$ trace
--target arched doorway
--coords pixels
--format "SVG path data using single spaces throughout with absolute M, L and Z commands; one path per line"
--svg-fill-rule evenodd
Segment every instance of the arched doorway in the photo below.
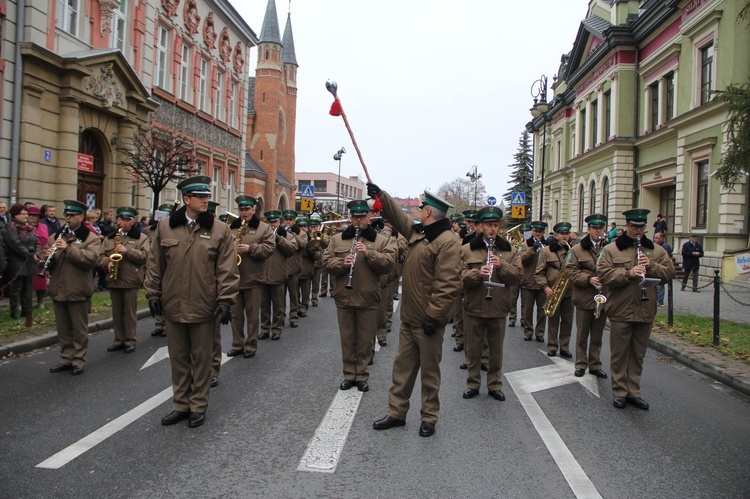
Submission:
M 78 172 L 78 188 L 77 199 L 87 205 L 87 210 L 90 211 L 98 207 L 104 209 L 103 203 L 104 201 L 103 192 L 104 180 L 105 176 L 104 171 L 104 155 L 105 151 L 102 146 L 100 135 L 94 131 L 88 129 L 81 132 L 79 143 L 79 153 L 88 157 L 79 157 Z

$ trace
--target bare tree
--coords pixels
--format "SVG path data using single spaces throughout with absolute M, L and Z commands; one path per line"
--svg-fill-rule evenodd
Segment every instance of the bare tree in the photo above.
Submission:
M 458 177 L 452 181 L 442 184 L 438 189 L 437 194 L 453 205 L 456 213 L 471 209 L 477 204 L 477 209 L 486 204 L 483 200 L 486 198 L 486 190 L 484 184 L 478 179 L 476 184 L 467 178 Z
M 123 146 L 118 149 L 122 159 L 119 165 L 141 182 L 145 184 L 153 191 L 153 208 L 152 213 L 156 211 L 159 205 L 159 194 L 171 181 L 196 173 L 194 149 L 193 142 L 174 128 L 166 127 L 161 124 L 151 124 L 148 128 L 140 130 L 135 136 L 124 140 Z

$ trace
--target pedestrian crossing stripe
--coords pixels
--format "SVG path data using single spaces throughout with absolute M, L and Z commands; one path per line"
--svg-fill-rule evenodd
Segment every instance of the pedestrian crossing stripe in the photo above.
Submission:
M 525 193 L 523 192 L 517 192 L 512 194 L 511 203 L 513 205 L 525 205 Z

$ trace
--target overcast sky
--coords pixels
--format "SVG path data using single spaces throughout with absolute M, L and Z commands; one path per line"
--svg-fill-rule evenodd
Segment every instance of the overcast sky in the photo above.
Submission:
M 586 15 L 588 1 L 582 0 L 292 0 L 291 14 L 297 61 L 299 65 L 296 140 L 296 171 L 338 171 L 338 165 L 331 156 L 342 146 L 346 149 L 341 170 L 342 176 L 365 176 L 342 120 L 327 114 L 333 99 L 325 87 L 326 79 L 337 81 L 340 98 L 373 181 L 391 193 L 403 197 L 419 195 L 425 188 L 436 190 L 444 183 L 465 175 L 476 164 L 489 194 L 500 199 L 507 189 L 510 168 L 520 135 L 530 118 L 531 84 L 545 73 L 551 85 L 563 52 L 570 52 L 581 21 Z M 268 0 L 230 0 L 259 37 Z M 276 0 L 282 37 L 289 7 L 288 0 Z M 252 50 L 253 68 L 257 59 L 257 49 Z

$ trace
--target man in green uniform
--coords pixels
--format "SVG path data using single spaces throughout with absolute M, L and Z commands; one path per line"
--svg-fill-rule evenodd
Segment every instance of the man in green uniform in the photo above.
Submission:
M 370 224 L 367 216 L 370 208 L 365 200 L 356 200 L 348 203 L 351 224 L 344 231 L 333 236 L 329 245 L 323 253 L 323 268 L 334 278 L 334 298 L 336 302 L 342 352 L 344 379 L 340 386 L 340 390 L 347 390 L 356 384 L 359 391 L 365 392 L 369 390 L 367 367 L 373 355 L 373 344 L 376 334 L 379 306 L 382 294 L 381 277 L 387 275 L 395 265 L 396 253 L 395 245 L 378 233 Z
M 150 248 L 148 237 L 140 232 L 135 226 L 135 217 L 139 214 L 133 207 L 122 207 L 117 209 L 116 223 L 119 228 L 103 240 L 100 266 L 108 275 L 108 287 L 112 304 L 113 327 L 115 338 L 114 343 L 107 348 L 108 352 L 123 350 L 127 354 L 135 351 L 137 339 L 137 307 L 138 291 L 143 286 L 144 270 Z M 111 256 L 113 253 L 121 256 L 113 260 Z
M 523 273 L 520 254 L 514 250 L 507 240 L 497 235 L 503 215 L 501 210 L 494 206 L 488 206 L 478 210 L 479 229 L 473 238 L 461 247 L 462 276 L 464 287 L 464 306 L 465 340 L 468 369 L 467 388 L 463 393 L 463 398 L 468 399 L 478 395 L 481 384 L 481 373 L 480 368 L 485 343 L 488 343 L 488 363 L 487 382 L 488 394 L 497 401 L 504 401 L 501 375 L 505 334 L 506 316 L 511 306 L 512 295 L 510 286 L 519 284 Z M 486 283 L 494 284 L 488 287 Z
M 601 378 L 607 378 L 607 374 L 603 370 L 600 356 L 601 352 L 603 332 L 606 320 L 605 306 L 600 304 L 598 318 L 595 313 L 596 303 L 594 298 L 602 289 L 602 285 L 596 271 L 597 262 L 606 242 L 606 236 L 604 232 L 607 220 L 607 216 L 600 214 L 594 214 L 586 217 L 588 234 L 582 238 L 579 244 L 573 246 L 571 251 L 572 257 L 565 268 L 570 279 L 577 326 L 576 355 L 574 375 L 582 378 L 587 367 L 590 373 Z
M 50 369 L 51 374 L 71 370 L 73 375 L 79 375 L 84 372 L 88 341 L 88 303 L 94 291 L 92 271 L 99 257 L 101 244 L 98 236 L 89 230 L 83 223 L 86 210 L 85 204 L 75 200 L 64 200 L 65 225 L 56 233 L 50 235 L 46 247 L 46 258 L 53 254 L 49 267 L 50 277 L 48 292 L 54 306 L 56 328 L 59 336 L 61 362 Z
M 409 249 L 404 263 L 401 308 L 401 322 L 398 348 L 394 362 L 387 414 L 373 423 L 373 429 L 382 430 L 404 425 L 411 395 L 417 375 L 421 371 L 421 421 L 419 435 L 425 437 L 433 436 L 439 415 L 440 364 L 444 330 L 461 287 L 460 263 L 460 243 L 457 237 L 451 230 L 451 222 L 446 217 L 446 213 L 452 206 L 440 197 L 426 191 L 421 209 L 421 227 L 415 227 L 410 216 L 403 212 L 388 193 L 369 183 L 367 192 L 370 197 L 380 196 L 385 217 L 390 220 L 395 228 L 409 240 Z
M 285 281 L 285 293 L 289 298 L 289 312 L 288 317 L 290 328 L 297 328 L 299 319 L 299 275 L 301 271 L 302 261 L 302 253 L 304 250 L 305 240 L 301 237 L 299 227 L 296 226 L 297 213 L 293 210 L 288 209 L 283 211 L 284 227 L 296 243 L 296 252 L 286 260 L 288 276 Z M 285 307 L 285 318 L 287 316 Z
M 536 268 L 540 254 L 544 247 L 544 234 L 547 228 L 547 223 L 534 220 L 531 224 L 531 236 L 526 240 L 526 244 L 519 249 L 524 269 L 524 274 L 521 285 L 522 311 L 524 334 L 524 341 L 531 341 L 533 335 L 538 342 L 544 342 L 544 338 L 546 326 L 546 317 L 543 312 L 543 308 L 546 301 L 546 296 L 543 286 L 537 283 L 535 276 Z M 536 314 L 533 311 L 536 305 Z M 536 323 L 534 319 L 536 315 Z
M 310 232 L 309 221 L 304 217 L 299 217 L 296 221 L 296 225 L 300 230 L 300 235 L 304 249 L 302 253 L 301 266 L 301 270 L 299 276 L 299 306 L 298 317 L 306 317 L 309 310 L 313 277 L 315 272 L 315 263 L 316 259 L 322 258 L 320 240 L 314 238 Z
M 155 325 L 154 329 L 151 333 L 151 337 L 167 337 L 165 322 L 163 315 L 157 315 L 155 318 Z M 165 203 L 160 205 L 157 211 L 164 212 L 169 216 L 174 210 L 174 204 Z M 154 220 L 147 231 L 147 235 L 149 238 L 149 243 L 153 242 L 154 233 L 159 220 Z
M 568 242 L 570 234 L 571 223 L 565 222 L 560 222 L 553 227 L 556 239 L 541 252 L 536 270 L 537 285 L 543 287 L 548 301 L 554 298 L 561 301 L 556 311 L 548 317 L 548 328 L 547 351 L 548 356 L 555 356 L 559 348 L 560 357 L 573 358 L 569 348 L 573 319 L 572 291 L 569 285 L 561 297 L 556 297 L 553 289 L 568 258 L 571 247 Z
M 266 275 L 261 288 L 261 332 L 259 336 L 260 341 L 270 337 L 273 341 L 280 340 L 284 322 L 285 298 L 285 282 L 288 276 L 288 267 L 285 261 L 297 252 L 297 243 L 293 233 L 288 233 L 280 223 L 282 213 L 278 210 L 269 210 L 264 213 L 267 222 L 274 232 L 276 246 L 274 252 L 267 258 Z
M 227 354 L 230 357 L 241 355 L 245 358 L 253 358 L 256 354 L 258 345 L 260 310 L 260 287 L 264 281 L 267 270 L 267 259 L 275 252 L 276 244 L 272 228 L 258 218 L 255 212 L 257 201 L 253 196 L 241 195 L 234 200 L 238 203 L 239 217 L 229 225 L 235 239 L 238 254 L 241 259 L 238 269 L 240 277 L 239 290 L 236 302 L 232 309 L 232 347 Z
M 653 322 L 657 308 L 657 286 L 641 287 L 643 277 L 660 279 L 662 285 L 673 280 L 675 272 L 673 263 L 665 250 L 644 236 L 649 210 L 637 208 L 623 212 L 626 222 L 626 232 L 605 247 L 597 266 L 597 273 L 607 293 L 607 314 L 610 320 L 611 372 L 612 376 L 613 406 L 621 410 L 628 402 L 641 410 L 648 410 L 649 404 L 641 398 L 640 383 L 644 359 Z
M 322 251 L 317 251 L 314 263 L 314 272 L 312 281 L 311 296 L 311 301 L 312 307 L 317 307 L 319 302 L 319 297 L 321 290 L 321 281 L 323 273 L 322 262 Z M 315 214 L 310 217 L 309 224 L 310 231 L 314 237 L 317 232 L 321 232 L 320 237 L 320 250 L 324 250 L 328 246 L 329 238 L 321 230 L 321 220 L 320 216 Z
M 172 375 L 173 399 L 173 411 L 162 419 L 162 425 L 171 425 L 188 418 L 190 428 L 203 426 L 207 409 L 212 372 L 212 357 L 216 317 L 225 325 L 232 319 L 230 310 L 238 292 L 239 276 L 236 263 L 236 244 L 227 225 L 215 219 L 208 211 L 211 178 L 207 176 L 194 176 L 181 181 L 176 187 L 181 191 L 184 206 L 165 218 L 159 221 L 149 256 L 144 286 L 152 315 L 164 314 L 169 333 L 167 337 Z

